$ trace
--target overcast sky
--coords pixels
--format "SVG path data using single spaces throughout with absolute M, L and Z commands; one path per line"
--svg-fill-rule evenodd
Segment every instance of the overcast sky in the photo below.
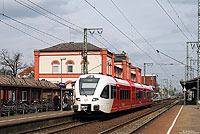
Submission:
M 60 39 L 60 40 L 53 37 L 36 32 L 27 27 L 1 15 L 0 18 L 4 23 L 0 22 L 0 48 L 13 52 L 20 51 L 24 56 L 23 60 L 28 64 L 33 63 L 34 59 L 34 49 L 42 49 L 64 42 L 83 42 L 83 30 L 77 27 L 78 26 L 82 28 L 87 27 L 99 27 L 103 28 L 103 32 L 101 36 L 109 42 L 107 42 L 97 35 L 89 36 L 88 41 L 102 48 L 106 47 L 112 52 L 118 53 L 124 50 L 128 55 L 133 66 L 138 66 L 143 69 L 144 63 L 153 63 L 153 67 L 147 66 L 147 74 L 151 74 L 154 73 L 158 75 L 158 81 L 161 85 L 161 79 L 168 79 L 173 81 L 173 87 L 180 88 L 178 80 L 185 77 L 185 67 L 179 63 L 161 54 L 157 54 L 155 50 L 158 50 L 180 61 L 186 62 L 186 41 L 197 41 L 197 0 L 157 0 L 160 4 L 172 19 L 172 21 L 161 8 L 155 0 L 88 0 L 93 6 L 113 24 L 112 25 L 96 11 L 84 0 L 4 0 L 0 0 L 0 12 L 16 20 L 45 32 Z M 62 20 L 43 10 L 33 5 L 31 1 L 66 20 Z M 196 58 L 196 49 L 190 49 L 190 57 Z M 29 7 L 33 7 L 36 12 L 33 11 L 22 5 L 27 3 Z M 23 32 L 17 30 L 5 24 L 9 24 Z M 48 17 L 47 18 L 38 13 L 39 12 Z M 172 66 L 165 64 L 176 64 Z M 115 25 L 119 30 L 112 26 Z M 127 19 L 127 20 L 122 16 L 124 15 Z M 123 15 L 118 10 L 119 8 Z M 158 63 L 163 65 L 161 67 Z M 175 14 L 178 13 L 179 17 Z M 171 2 L 172 8 L 169 2 Z M 176 77 L 172 77 L 173 74 Z

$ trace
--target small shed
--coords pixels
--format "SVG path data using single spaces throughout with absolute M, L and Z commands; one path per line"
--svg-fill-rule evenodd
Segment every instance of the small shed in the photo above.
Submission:
M 14 103 L 15 101 L 16 109 L 17 112 L 17 106 L 19 101 L 25 101 L 29 104 L 31 104 L 33 100 L 37 100 L 42 101 L 42 98 L 47 97 L 49 97 L 52 102 L 53 100 L 53 95 L 55 91 L 58 92 L 60 92 L 60 87 L 55 84 L 48 81 L 44 81 L 28 79 L 11 77 L 1 77 L 0 75 L 0 95 L 1 99 L 0 100 L 0 104 L 2 104 L 1 100 L 12 100 Z M 0 113 L 2 110 L 2 105 L 0 105 Z

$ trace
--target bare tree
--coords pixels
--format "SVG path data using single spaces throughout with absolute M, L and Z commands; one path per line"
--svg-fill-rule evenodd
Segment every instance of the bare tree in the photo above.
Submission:
M 23 57 L 22 53 L 16 52 L 12 54 L 14 55 L 10 56 L 10 54 L 6 49 L 2 49 L 0 52 L 0 65 L 10 68 L 12 72 L 12 75 L 16 77 L 18 70 L 23 69 L 27 67 L 27 65 L 22 62 L 21 59 Z
M 0 69 L 0 76 L 10 76 L 12 73 L 12 71 L 3 67 Z

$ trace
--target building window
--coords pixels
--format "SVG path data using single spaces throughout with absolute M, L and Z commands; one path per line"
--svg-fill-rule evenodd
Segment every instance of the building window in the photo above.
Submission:
M 72 62 L 68 62 L 68 72 L 73 72 L 73 63 Z
M 22 101 L 27 101 L 27 91 L 22 91 Z
M 58 65 L 60 65 L 56 62 L 54 62 L 53 65 L 53 73 L 58 73 Z
M 67 72 L 69 73 L 73 72 L 73 65 L 75 64 L 73 60 L 69 60 L 65 63 L 67 66 Z

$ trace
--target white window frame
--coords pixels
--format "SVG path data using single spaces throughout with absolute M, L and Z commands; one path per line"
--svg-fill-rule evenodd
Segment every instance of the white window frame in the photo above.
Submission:
M 70 60 L 70 62 L 68 62 L 68 71 L 67 69 L 68 73 L 72 73 L 73 72 L 73 64 Z M 69 67 L 71 67 L 72 68 L 72 72 L 69 72 Z M 69 63 L 70 63 L 70 64 L 69 65 Z
M 53 72 L 54 73 L 58 73 L 59 69 L 59 64 L 56 62 L 54 62 L 52 67 L 53 69 L 52 68 Z M 57 67 L 57 70 L 54 69 L 54 67 Z
M 22 91 L 22 101 L 27 101 L 28 96 L 26 95 L 28 95 L 27 92 L 28 91 Z M 26 96 L 24 100 L 24 94 Z

